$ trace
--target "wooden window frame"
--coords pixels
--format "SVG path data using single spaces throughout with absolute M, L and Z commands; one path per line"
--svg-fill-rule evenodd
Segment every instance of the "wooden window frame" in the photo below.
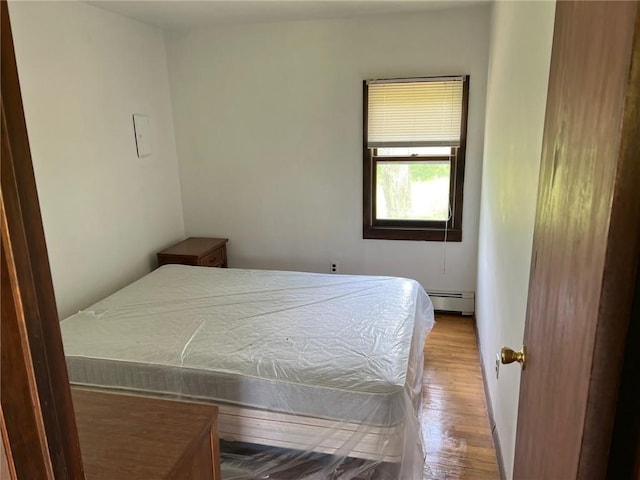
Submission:
M 363 81 L 363 239 L 443 241 L 462 242 L 462 224 L 466 143 L 469 88 L 469 75 L 464 75 L 463 80 L 463 89 L 460 146 L 454 148 L 456 154 L 449 157 L 434 156 L 430 157 L 379 157 L 375 155 L 375 148 L 368 148 L 368 86 L 367 81 Z M 382 220 L 376 219 L 376 166 L 378 161 L 427 162 L 445 160 L 451 162 L 450 189 L 449 200 L 451 207 L 451 218 L 447 221 L 393 220 Z

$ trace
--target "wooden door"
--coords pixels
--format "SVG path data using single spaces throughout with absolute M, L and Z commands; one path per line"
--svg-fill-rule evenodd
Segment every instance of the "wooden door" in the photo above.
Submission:
M 5 475 L 22 479 L 80 479 L 84 477 L 55 301 L 23 112 L 6 1 L 1 1 L 1 146 L 2 150 L 0 202 L 1 248 L 0 268 L 1 272 L 0 391 L 3 458 L 1 468 Z
M 605 478 L 615 416 L 640 248 L 640 56 L 637 2 L 557 2 L 557 5 L 535 227 L 525 336 L 528 358 L 521 380 L 514 472 L 514 478 L 550 479 Z

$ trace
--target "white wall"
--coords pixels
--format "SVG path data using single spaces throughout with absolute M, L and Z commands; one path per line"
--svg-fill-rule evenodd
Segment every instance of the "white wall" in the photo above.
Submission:
M 522 344 L 525 320 L 543 130 L 555 8 L 555 2 L 496 2 L 493 8 L 491 46 L 487 92 L 486 119 L 479 242 L 477 304 L 476 318 L 483 363 L 486 371 L 492 407 L 502 450 L 507 478 L 512 476 L 520 376 L 520 370 L 517 366 L 501 366 L 499 381 L 494 375 L 495 355 L 503 345 L 519 348 Z
M 162 31 L 79 2 L 13 2 L 9 5 L 26 120 L 58 308 L 62 319 L 150 271 L 156 251 L 183 237 L 184 231 L 165 51 Z M 132 113 L 147 113 L 150 117 L 153 155 L 142 159 L 137 158 L 132 123 Z
M 475 290 L 479 207 L 490 8 L 487 4 L 417 15 L 228 26 L 171 35 L 166 39 L 186 231 L 188 235 L 215 235 L 229 237 L 229 264 L 233 267 L 288 269 L 328 272 L 331 260 L 338 259 L 341 273 L 388 274 L 415 278 L 429 289 Z M 423 76 L 446 74 L 471 74 L 470 108 L 462 243 L 446 245 L 446 275 L 443 271 L 443 243 L 370 240 L 362 240 L 362 80 L 372 78 Z

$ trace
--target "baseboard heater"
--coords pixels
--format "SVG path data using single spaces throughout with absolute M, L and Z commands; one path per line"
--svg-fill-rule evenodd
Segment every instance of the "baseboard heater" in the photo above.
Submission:
M 475 310 L 474 305 L 475 296 L 474 292 L 452 292 L 432 290 L 426 290 L 433 304 L 435 311 L 446 312 L 453 312 L 460 313 L 463 315 L 473 315 Z

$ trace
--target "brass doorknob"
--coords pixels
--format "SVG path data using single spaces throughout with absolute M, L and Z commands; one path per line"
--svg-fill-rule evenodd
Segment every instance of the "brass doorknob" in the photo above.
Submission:
M 526 348 L 524 345 L 519 352 L 507 347 L 502 347 L 501 352 L 501 364 L 509 364 L 515 362 L 520 363 L 523 371 L 525 367 L 526 357 Z

